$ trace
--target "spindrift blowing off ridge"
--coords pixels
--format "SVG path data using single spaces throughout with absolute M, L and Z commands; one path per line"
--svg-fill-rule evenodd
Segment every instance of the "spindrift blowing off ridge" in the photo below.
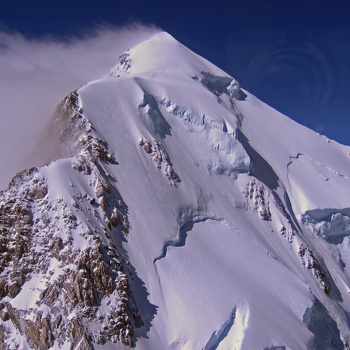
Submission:
M 146 350 L 247 349 L 349 349 L 350 273 L 350 149 L 295 123 L 242 89 L 234 79 L 163 32 L 124 53 L 108 75 L 73 92 L 60 103 L 48 131 L 46 165 L 25 170 L 15 176 L 0 198 L 0 348 L 5 349 L 139 349 Z

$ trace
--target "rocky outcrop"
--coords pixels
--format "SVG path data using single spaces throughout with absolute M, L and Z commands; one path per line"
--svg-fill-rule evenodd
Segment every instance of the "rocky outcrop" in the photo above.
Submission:
M 243 195 L 247 198 L 249 208 L 259 214 L 260 218 L 265 221 L 271 221 L 272 217 L 270 206 L 270 201 L 279 210 L 286 220 L 286 222 L 279 231 L 280 235 L 287 240 L 289 244 L 293 245 L 295 239 L 298 249 L 298 256 L 300 257 L 302 265 L 314 276 L 320 289 L 322 289 L 324 293 L 328 295 L 332 291 L 332 286 L 328 278 L 321 265 L 314 255 L 312 251 L 306 243 L 298 236 L 296 231 L 291 223 L 291 219 L 284 206 L 279 199 L 262 184 L 257 179 L 247 184 Z
M 117 164 L 113 153 L 109 151 L 108 146 L 97 134 L 78 106 L 78 94 L 72 93 L 62 103 L 63 118 L 79 118 L 78 131 L 74 129 L 72 120 L 65 121 L 66 128 L 61 134 L 62 139 L 69 139 L 81 150 L 76 157 L 68 160 L 76 171 L 79 182 L 95 188 L 95 196 L 87 195 L 86 191 L 75 191 L 70 201 L 56 196 L 50 196 L 49 184 L 36 167 L 15 175 L 6 192 L 0 195 L 0 349 L 11 349 L 19 345 L 16 339 L 21 339 L 33 349 L 45 350 L 52 347 L 59 348 L 68 342 L 71 349 L 94 349 L 94 344 L 103 344 L 107 342 L 120 342 L 130 347 L 135 344 L 135 329 L 142 326 L 143 322 L 129 282 L 133 279 L 132 268 L 122 248 L 117 245 L 119 235 L 127 236 L 129 227 L 127 207 L 114 184 L 114 180 L 104 169 L 103 164 Z M 83 207 L 86 213 L 83 220 L 79 214 Z M 11 333 L 14 328 L 18 335 Z
M 117 65 L 116 65 L 110 73 L 109 76 L 116 78 L 125 75 L 129 73 L 131 68 L 131 62 L 130 55 L 129 51 L 126 51 L 126 52 L 119 56 Z
M 168 154 L 162 145 L 158 140 L 150 140 L 152 141 L 141 139 L 139 142 L 139 144 L 143 149 L 146 154 L 150 155 L 151 159 L 155 162 L 158 169 L 163 169 L 165 175 L 169 181 L 171 185 L 176 187 L 181 181 L 180 177 L 174 170 Z
M 303 243 L 299 246 L 298 256 L 300 256 L 303 265 L 309 270 L 312 275 L 314 275 L 318 283 L 318 284 L 325 294 L 330 294 L 332 287 L 330 282 L 327 276 L 322 267 L 307 244 Z
M 268 191 L 263 184 L 255 180 L 247 184 L 244 194 L 248 201 L 251 209 L 258 213 L 262 220 L 271 221 L 271 213 L 269 203 L 269 199 L 272 195 Z

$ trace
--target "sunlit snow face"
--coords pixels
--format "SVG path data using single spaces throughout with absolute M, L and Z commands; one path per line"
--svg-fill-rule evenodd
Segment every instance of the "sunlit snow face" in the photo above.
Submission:
M 31 150 L 38 141 L 39 135 L 50 119 L 58 103 L 72 91 L 77 89 L 87 82 L 103 77 L 115 63 L 119 55 L 125 50 L 148 38 L 158 30 L 154 27 L 134 26 L 133 27 L 101 29 L 83 38 L 73 38 L 67 43 L 58 41 L 53 38 L 40 40 L 29 40 L 18 34 L 12 34 L 0 33 L 0 77 L 1 81 L 0 94 L 0 162 L 1 166 L 0 189 L 4 189 L 12 177 L 24 168 L 35 165 L 40 161 L 40 155 L 31 155 Z

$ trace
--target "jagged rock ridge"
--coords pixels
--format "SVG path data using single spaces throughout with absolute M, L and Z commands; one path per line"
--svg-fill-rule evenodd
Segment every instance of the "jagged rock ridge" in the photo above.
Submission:
M 62 198 L 50 198 L 48 184 L 36 168 L 26 170 L 15 176 L 2 198 L 0 206 L 1 244 L 0 252 L 1 318 L 4 324 L 0 331 L 0 340 L 4 347 L 15 348 L 20 344 L 6 342 L 8 330 L 6 326 L 9 321 L 25 339 L 29 346 L 35 349 L 48 349 L 54 346 L 61 347 L 68 341 L 71 348 L 92 349 L 92 343 L 103 344 L 107 341 L 115 342 L 119 341 L 129 346 L 133 345 L 134 328 L 144 325 L 129 283 L 132 276 L 125 253 L 118 254 L 119 247 L 114 246 L 119 239 L 114 240 L 109 236 L 113 226 L 119 235 L 127 236 L 129 229 L 128 214 L 126 206 L 108 174 L 103 172 L 102 162 L 116 163 L 114 154 L 108 150 L 108 145 L 95 135 L 92 125 L 83 116 L 82 109 L 78 107 L 78 93 L 73 91 L 60 105 L 63 117 L 70 115 L 61 137 L 63 141 L 78 144 L 80 151 L 77 157 L 65 160 L 69 166 L 76 171 L 75 175 L 94 189 L 94 194 L 90 195 L 86 192 L 72 197 L 72 202 L 68 203 Z M 29 308 L 18 307 L 15 298 L 27 293 L 34 296 Z M 76 212 L 81 212 L 85 222 L 78 218 Z M 95 222 L 85 217 L 85 213 L 94 218 Z M 74 139 L 76 135 L 80 136 L 78 140 Z M 104 306 L 109 304 L 108 311 Z

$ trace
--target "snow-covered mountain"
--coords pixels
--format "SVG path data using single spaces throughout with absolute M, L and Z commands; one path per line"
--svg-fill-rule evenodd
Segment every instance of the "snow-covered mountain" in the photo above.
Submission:
M 242 89 L 232 77 L 183 46 L 167 33 L 161 33 L 121 55 L 116 65 L 106 77 L 90 83 L 66 97 L 59 106 L 48 130 L 48 141 L 43 145 L 49 164 L 18 173 L 0 198 L 0 348 L 5 349 L 126 349 L 133 347 L 144 350 L 279 349 L 350 349 L 350 149 L 295 123 Z

